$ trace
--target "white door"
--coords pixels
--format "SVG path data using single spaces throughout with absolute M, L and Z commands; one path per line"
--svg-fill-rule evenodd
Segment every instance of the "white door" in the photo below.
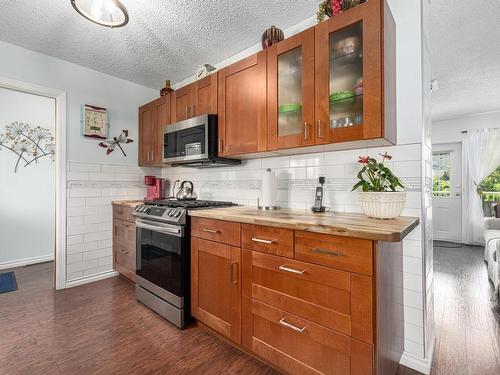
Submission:
M 437 240 L 456 242 L 460 243 L 462 240 L 462 194 L 461 147 L 461 143 L 450 143 L 433 145 L 433 198 L 432 202 L 433 208 L 433 237 Z

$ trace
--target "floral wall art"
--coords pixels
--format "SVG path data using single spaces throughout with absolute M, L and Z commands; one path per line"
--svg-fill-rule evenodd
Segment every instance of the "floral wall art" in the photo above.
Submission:
M 2 150 L 14 153 L 17 157 L 14 166 L 14 172 L 18 172 L 20 166 L 27 167 L 31 165 L 35 165 L 39 163 L 40 159 L 48 157 L 53 161 L 55 160 L 55 140 L 53 135 L 49 129 L 39 126 L 33 126 L 29 124 L 21 122 L 13 122 L 5 127 L 5 132 L 0 134 L 0 152 Z

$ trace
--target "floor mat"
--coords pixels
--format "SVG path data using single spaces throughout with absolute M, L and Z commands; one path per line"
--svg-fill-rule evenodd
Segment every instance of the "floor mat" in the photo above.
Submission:
M 14 272 L 8 272 L 0 274 L 0 293 L 5 293 L 17 290 L 18 288 L 17 283 Z
M 434 239 L 433 244 L 435 247 L 450 248 L 461 248 L 463 244 L 459 243 L 451 242 L 447 241 L 435 240 Z

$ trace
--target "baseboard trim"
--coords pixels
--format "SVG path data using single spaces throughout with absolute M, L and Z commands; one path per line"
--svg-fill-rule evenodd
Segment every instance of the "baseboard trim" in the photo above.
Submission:
M 35 257 L 23 259 L 12 261 L 0 263 L 0 270 L 8 269 L 12 268 L 21 267 L 34 264 L 47 262 L 55 260 L 54 259 L 54 255 L 44 255 L 46 256 Z
M 400 363 L 403 365 L 419 372 L 426 375 L 429 375 L 431 371 L 433 355 L 435 346 L 436 340 L 435 332 L 433 332 L 430 342 L 428 346 L 429 350 L 427 352 L 426 358 L 417 357 L 411 354 L 404 351 L 401 358 Z
M 120 274 L 116 271 L 109 271 L 101 273 L 94 275 L 88 276 L 72 280 L 66 282 L 66 288 L 70 288 L 90 283 L 102 280 L 113 277 L 117 276 Z

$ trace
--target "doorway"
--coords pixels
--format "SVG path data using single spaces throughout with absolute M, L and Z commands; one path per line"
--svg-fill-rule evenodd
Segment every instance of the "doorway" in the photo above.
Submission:
M 9 254 L 15 258 L 0 262 L 0 269 L 7 269 L 47 261 L 54 259 L 54 288 L 65 289 L 66 249 L 66 93 L 63 91 L 0 77 L 0 93 L 2 94 L 0 120 L 0 143 L 8 147 L 2 147 L 0 164 L 2 187 L 0 212 L 2 223 L 8 223 L 11 230 L 2 234 L 2 255 L 6 256 L 6 235 L 12 235 L 10 242 L 14 241 L 14 254 Z M 48 163 L 52 168 L 51 176 L 46 176 L 40 168 Z M 36 221 L 37 225 L 25 230 L 28 220 Z M 43 179 L 49 182 L 43 190 L 39 184 Z M 32 203 L 27 209 L 21 205 L 33 198 Z M 32 255 L 37 248 L 42 249 L 43 255 Z M 25 246 L 22 254 L 15 253 L 21 246 Z M 40 242 L 40 233 L 48 235 L 44 240 Z M 45 210 L 48 204 L 52 206 L 51 213 Z M 7 209 L 7 204 L 14 204 L 14 208 Z M 30 175 L 23 181 L 19 181 L 27 176 L 23 172 Z M 50 190 L 45 189 L 50 185 Z M 41 232 L 36 232 L 43 227 Z
M 435 240 L 446 241 L 460 243 L 462 242 L 462 160 L 461 143 L 445 143 L 433 145 L 433 187 L 432 191 L 433 221 L 433 235 Z

